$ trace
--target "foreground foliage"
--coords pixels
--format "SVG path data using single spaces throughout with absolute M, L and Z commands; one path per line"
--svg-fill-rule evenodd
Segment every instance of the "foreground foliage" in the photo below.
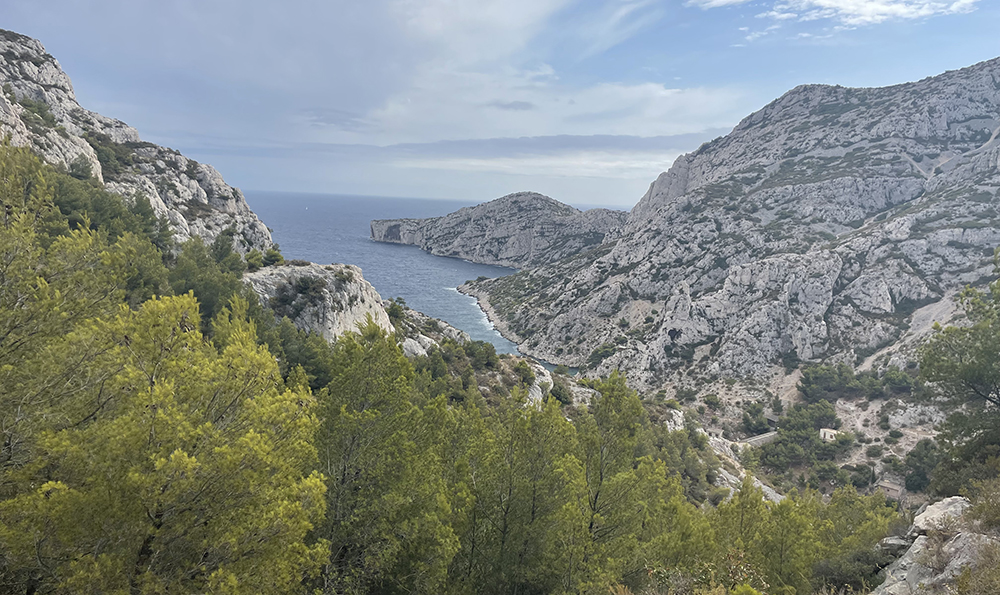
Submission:
M 809 593 L 824 587 L 870 586 L 880 565 L 873 548 L 897 514 L 884 500 L 841 488 L 828 502 L 808 489 L 771 504 L 749 479 L 728 499 L 710 495 L 718 464 L 694 426 L 671 433 L 651 422 L 637 395 L 618 374 L 593 383 L 596 394 L 589 406 L 569 406 L 570 397 L 531 400 L 523 386 L 531 383 L 529 366 L 511 366 L 510 390 L 482 398 L 476 374 L 500 374 L 503 367 L 492 348 L 446 344 L 415 366 L 402 355 L 396 339 L 371 323 L 331 346 L 265 311 L 238 281 L 243 268 L 265 266 L 279 256 L 242 258 L 224 238 L 208 246 L 196 240 L 172 250 L 159 222 L 139 196 L 128 202 L 44 166 L 28 152 L 3 145 L 0 149 L 0 591 L 6 593 L 540 593 Z M 790 413 L 805 430 L 828 420 L 823 404 Z M 790 423 L 784 446 L 820 459 L 826 455 L 801 441 Z

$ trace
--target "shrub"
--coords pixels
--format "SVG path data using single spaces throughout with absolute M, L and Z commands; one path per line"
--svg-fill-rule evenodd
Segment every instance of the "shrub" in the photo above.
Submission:
M 263 255 L 258 249 L 251 249 L 245 256 L 245 260 L 248 270 L 251 272 L 257 271 L 264 266 Z
M 394 326 L 398 326 L 403 319 L 404 315 L 404 308 L 397 300 L 393 299 L 386 310 L 391 322 Z
M 595 367 L 616 352 L 616 345 L 609 343 L 604 343 L 593 351 L 588 358 L 588 366 Z
M 268 266 L 279 265 L 283 263 L 284 259 L 277 244 L 274 244 L 273 247 L 268 249 L 263 256 L 263 262 L 264 266 Z
M 525 360 L 521 360 L 514 366 L 514 371 L 517 375 L 521 384 L 525 386 L 529 386 L 533 384 L 535 380 L 535 376 L 529 364 Z
M 279 287 L 276 296 L 272 297 L 270 301 L 271 307 L 280 318 L 286 316 L 293 320 L 297 318 L 306 307 L 318 305 L 323 300 L 326 281 L 319 277 L 303 276 L 292 282 Z
M 676 390 L 675 397 L 676 399 L 682 402 L 692 402 L 696 400 L 698 390 L 690 388 L 681 388 Z
M 549 394 L 562 404 L 565 405 L 570 405 L 573 401 L 572 393 L 568 387 L 563 383 L 555 379 Z

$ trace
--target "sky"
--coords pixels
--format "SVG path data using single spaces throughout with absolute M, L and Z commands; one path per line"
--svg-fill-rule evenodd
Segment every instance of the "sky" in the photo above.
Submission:
M 486 201 L 514 191 L 534 190 L 571 204 L 632 206 L 677 156 L 727 132 L 743 118 L 795 86 L 808 83 L 879 86 L 916 80 L 999 56 L 1000 2 L 981 0 L 281 0 L 0 0 L 0 27 L 38 38 L 69 73 L 82 106 L 136 126 L 143 138 L 215 166 L 231 184 L 247 189 Z

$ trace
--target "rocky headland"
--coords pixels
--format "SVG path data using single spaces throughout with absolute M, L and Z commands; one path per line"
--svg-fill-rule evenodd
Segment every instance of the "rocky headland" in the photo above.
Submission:
M 375 241 L 415 245 L 436 255 L 456 257 L 479 263 L 518 268 L 543 265 L 569 257 L 600 245 L 610 231 L 624 223 L 627 212 L 606 209 L 579 210 L 537 193 L 520 191 L 473 207 L 467 207 L 445 216 L 423 219 L 399 219 L 377 220 L 371 222 L 371 237 Z

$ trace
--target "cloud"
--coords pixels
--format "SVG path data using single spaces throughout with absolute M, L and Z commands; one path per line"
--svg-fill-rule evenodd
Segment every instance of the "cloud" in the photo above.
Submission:
M 685 5 L 699 7 L 705 9 L 744 4 L 751 0 L 688 0 Z
M 980 0 L 953 0 L 949 1 L 933 0 L 781 0 L 773 3 L 772 8 L 756 16 L 780 20 L 798 19 L 804 21 L 827 19 L 837 20 L 848 25 L 870 25 L 892 20 L 909 20 L 972 12 Z M 686 5 L 707 9 L 744 4 L 750 0 L 687 0 Z
M 562 83 L 558 80 L 539 80 L 515 70 L 492 73 L 438 70 L 424 73 L 411 88 L 364 115 L 365 120 L 373 122 L 382 133 L 360 135 L 342 131 L 322 131 L 310 138 L 320 142 L 375 142 L 382 144 L 450 139 L 593 134 L 652 136 L 688 133 L 729 125 L 739 120 L 745 111 L 743 91 L 733 88 L 671 88 L 659 83 L 601 83 L 584 87 Z M 504 109 L 492 116 L 484 115 L 481 106 L 498 104 L 533 105 L 534 109 Z
M 969 12 L 975 9 L 979 0 L 959 0 L 948 2 L 933 0 L 787 0 L 774 5 L 778 12 L 797 12 L 802 20 L 834 19 L 848 25 L 870 25 L 892 20 L 909 20 Z
M 397 167 L 454 171 L 500 173 L 522 176 L 540 176 L 579 178 L 630 179 L 640 178 L 646 180 L 655 179 L 656 175 L 666 170 L 683 151 L 646 153 L 629 152 L 624 153 L 592 152 L 582 151 L 568 154 L 545 156 L 516 156 L 491 158 L 457 157 L 438 159 L 416 158 L 399 160 L 393 164 Z
M 757 15 L 755 15 L 759 18 L 768 18 L 776 20 L 789 20 L 798 18 L 799 15 L 793 12 L 784 12 L 777 10 L 771 10 Z
M 599 9 L 588 14 L 575 28 L 577 36 L 583 40 L 585 46 L 580 56 L 584 58 L 603 53 L 627 40 L 661 20 L 665 14 L 662 3 L 657 0 L 612 0 L 604 3 Z
M 507 102 L 499 101 L 495 101 L 488 104 L 491 107 L 503 110 L 516 111 L 521 111 L 532 110 L 538 107 L 534 104 L 526 101 L 513 101 Z
M 973 12 L 976 8 L 980 0 L 779 0 L 772 3 L 770 8 L 756 16 L 780 21 L 791 20 L 808 21 L 835 20 L 845 25 L 852 26 L 872 25 L 893 20 L 910 20 Z M 708 9 L 745 4 L 751 0 L 688 0 L 685 5 Z
M 755 41 L 760 38 L 769 35 L 780 28 L 781 26 L 777 24 L 770 26 L 763 30 L 754 31 L 749 33 L 745 36 L 746 41 L 751 42 Z
M 637 148 L 631 140 L 621 146 L 579 141 L 598 133 L 617 138 L 652 138 L 730 126 L 747 113 L 747 90 L 704 82 L 680 86 L 666 50 L 660 49 L 640 75 L 603 64 L 601 55 L 615 48 L 624 64 L 634 64 L 659 36 L 643 35 L 655 27 L 673 25 L 666 16 L 683 9 L 664 0 L 373 0 L 331 3 L 308 0 L 179 0 L 153 3 L 128 0 L 48 0 L 43 11 L 35 0 L 5 0 L 5 24 L 40 37 L 70 72 L 83 105 L 129 121 L 147 139 L 210 158 L 236 182 L 266 187 L 267 177 L 297 188 L 334 170 L 363 184 L 358 172 L 367 172 L 375 185 L 381 166 L 416 179 L 416 168 L 401 164 L 422 162 L 444 180 L 443 171 L 512 176 L 518 171 L 542 172 L 550 166 L 560 179 L 573 170 L 618 179 L 625 175 L 651 179 L 685 146 Z M 440 144 L 462 140 L 492 139 L 451 154 L 439 154 Z M 555 141 L 517 141 L 515 148 L 495 139 L 571 138 L 566 147 L 539 147 Z M 91 35 L 97 26 L 118 32 L 112 38 Z M 479 154 L 487 146 L 502 146 L 504 151 Z M 629 159 L 644 165 L 629 170 Z M 236 157 L 243 150 L 246 164 Z

